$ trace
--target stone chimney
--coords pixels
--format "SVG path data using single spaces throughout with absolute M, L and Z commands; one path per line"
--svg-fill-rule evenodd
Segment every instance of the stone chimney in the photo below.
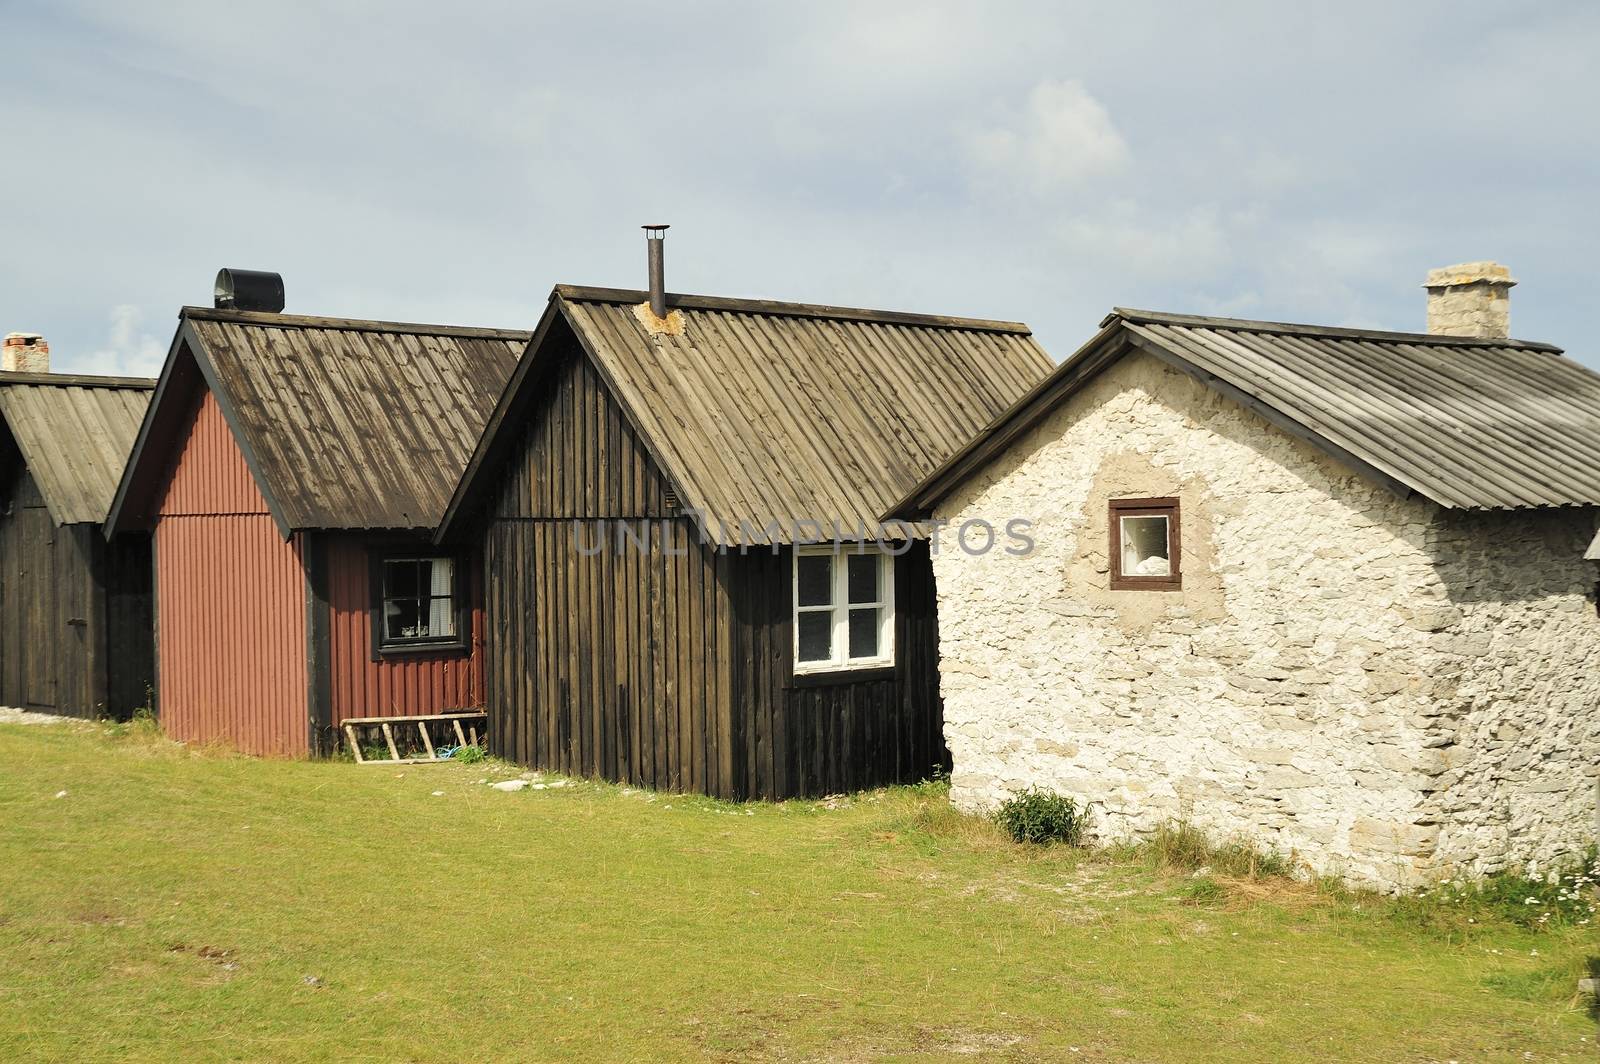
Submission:
M 40 334 L 14 332 L 5 336 L 0 353 L 0 370 L 36 373 L 49 373 L 49 345 Z
M 1509 289 L 1517 283 L 1510 275 L 1508 266 L 1484 260 L 1430 270 L 1424 285 L 1428 292 L 1427 330 L 1430 334 L 1490 338 L 1509 338 Z

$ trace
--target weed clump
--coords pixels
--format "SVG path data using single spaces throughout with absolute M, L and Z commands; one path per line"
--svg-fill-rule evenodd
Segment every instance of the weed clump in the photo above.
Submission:
M 1420 924 L 1479 923 L 1495 919 L 1533 929 L 1592 925 L 1600 915 L 1600 848 L 1592 846 L 1585 856 L 1544 872 L 1508 870 L 1478 878 L 1454 877 L 1420 889 L 1396 903 L 1401 914 Z
M 1073 846 L 1082 845 L 1087 825 L 1088 809 L 1082 808 L 1071 798 L 1044 790 L 1030 789 L 1008 798 L 995 814 L 996 823 L 1016 842 L 1039 844 L 1058 842 Z

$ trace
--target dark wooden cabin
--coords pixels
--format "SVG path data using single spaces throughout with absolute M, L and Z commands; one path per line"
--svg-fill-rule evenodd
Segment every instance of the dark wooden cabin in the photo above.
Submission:
M 946 763 L 938 688 L 935 596 L 926 530 L 898 528 L 877 546 L 877 515 L 1050 371 L 1051 363 L 1022 324 L 675 295 L 665 319 L 652 314 L 643 292 L 557 287 L 524 357 L 494 412 L 438 533 L 438 541 L 478 544 L 486 564 L 487 700 L 493 752 L 534 767 L 736 799 L 817 795 L 924 778 Z
M 0 705 L 81 718 L 125 717 L 147 703 L 152 679 L 151 567 L 149 536 L 136 533 L 105 540 L 101 530 L 155 382 L 146 379 L 5 372 L 0 377 L 0 566 Z
M 110 532 L 145 531 L 153 534 L 157 592 L 158 712 L 166 733 L 183 740 L 224 743 L 250 753 L 295 756 L 330 751 L 345 719 L 436 713 L 483 704 L 481 570 L 471 553 L 439 550 L 430 539 L 489 414 L 530 336 L 522 332 L 311 317 L 256 311 L 186 307 L 106 528 Z

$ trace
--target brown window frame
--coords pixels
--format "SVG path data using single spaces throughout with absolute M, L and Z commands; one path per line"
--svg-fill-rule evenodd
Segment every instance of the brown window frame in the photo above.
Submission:
M 1173 591 L 1182 589 L 1181 505 L 1177 497 L 1110 499 L 1108 511 L 1108 531 L 1110 562 L 1110 590 L 1136 590 Z M 1122 567 L 1121 517 L 1158 516 L 1167 518 L 1170 576 L 1123 575 Z

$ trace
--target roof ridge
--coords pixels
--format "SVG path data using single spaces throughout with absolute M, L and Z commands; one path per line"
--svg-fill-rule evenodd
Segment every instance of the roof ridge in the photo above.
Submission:
M 871 322 L 1028 335 L 1032 334 L 1031 327 L 1021 322 L 849 307 L 747 298 L 667 293 L 669 307 L 812 318 Z M 641 290 L 561 284 L 556 284 L 551 295 L 575 302 L 593 302 L 633 304 L 647 302 L 650 294 Z
M 308 328 L 364 332 L 380 332 L 526 341 L 532 337 L 532 330 L 514 330 L 484 327 L 397 322 L 377 320 L 288 314 L 256 311 L 244 311 L 192 306 L 184 306 L 180 312 L 180 319 L 184 319 L 281 328 Z
M 1180 314 L 1120 307 L 1115 307 L 1101 322 L 1102 328 L 1117 319 L 1137 324 L 1158 324 L 1241 331 L 1327 337 L 1347 337 L 1443 346 L 1465 346 L 1511 348 L 1545 351 L 1560 355 L 1564 349 L 1549 343 L 1503 338 L 1483 338 L 1318 325 Z
M 154 378 L 93 375 L 89 374 L 68 374 L 44 372 L 0 371 L 0 386 L 9 385 L 49 386 L 116 389 L 154 389 L 156 382 Z

